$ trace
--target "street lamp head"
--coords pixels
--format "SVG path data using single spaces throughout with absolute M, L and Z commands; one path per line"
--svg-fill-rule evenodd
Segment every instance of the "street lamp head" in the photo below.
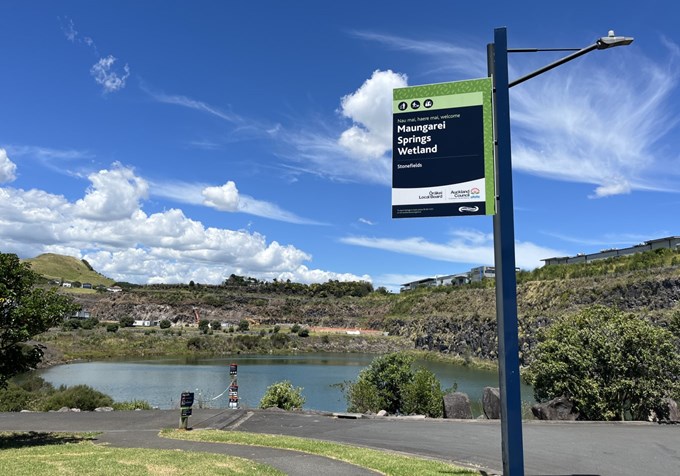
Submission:
M 630 37 L 615 36 L 614 30 L 610 30 L 608 36 L 601 38 L 596 41 L 597 49 L 605 49 L 618 46 L 625 46 L 631 44 L 634 40 L 634 38 Z

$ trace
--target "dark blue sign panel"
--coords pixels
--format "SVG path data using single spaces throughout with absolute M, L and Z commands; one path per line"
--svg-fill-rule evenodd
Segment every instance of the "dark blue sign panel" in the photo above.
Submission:
M 491 79 L 485 79 L 395 89 L 393 107 L 393 167 L 392 218 L 494 214 L 493 146 L 491 100 Z

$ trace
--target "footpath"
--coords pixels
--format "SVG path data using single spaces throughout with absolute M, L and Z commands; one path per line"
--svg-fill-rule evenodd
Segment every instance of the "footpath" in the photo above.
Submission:
M 209 428 L 295 436 L 340 442 L 438 459 L 482 470 L 487 474 L 499 474 L 502 467 L 501 458 L 500 425 L 499 421 L 419 419 L 407 417 L 391 418 L 347 418 L 318 413 L 256 410 L 195 409 L 188 425 L 194 429 Z M 526 475 L 582 476 L 605 475 L 680 475 L 680 425 L 663 425 L 648 423 L 551 422 L 528 421 L 523 424 Z M 291 451 L 247 446 L 183 441 L 161 438 L 157 434 L 163 428 L 176 428 L 179 423 L 179 410 L 155 411 L 55 413 L 0 413 L 0 431 L 36 431 L 101 432 L 98 441 L 114 446 L 202 451 L 243 457 L 271 465 L 290 475 L 375 475 L 372 471 L 328 458 Z

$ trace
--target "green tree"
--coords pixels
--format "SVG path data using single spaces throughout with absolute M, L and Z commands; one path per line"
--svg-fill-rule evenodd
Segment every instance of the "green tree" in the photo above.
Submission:
M 561 396 L 569 397 L 584 420 L 646 420 L 651 411 L 665 416 L 663 400 L 668 397 L 677 397 L 680 393 L 680 356 L 671 333 L 636 316 L 601 306 L 593 306 L 576 315 L 560 319 L 547 329 L 535 351 L 533 361 L 525 373 L 525 380 L 534 386 L 535 398 L 541 402 Z
M 439 382 L 431 372 L 425 369 L 413 370 L 414 358 L 408 354 L 396 352 L 375 358 L 367 368 L 361 371 L 356 381 L 345 384 L 345 393 L 348 403 L 348 411 L 359 412 L 386 410 L 390 414 L 403 413 L 419 413 L 434 417 L 441 416 L 443 409 L 443 393 Z
M 267 388 L 263 397 L 260 402 L 259 406 L 264 409 L 274 407 L 280 408 L 286 410 L 301 409 L 306 399 L 302 395 L 302 387 L 293 387 L 290 381 L 283 381 L 272 384 Z
M 164 319 L 160 321 L 159 324 L 160 329 L 167 329 L 171 327 L 172 325 L 171 321 L 167 319 Z
M 216 331 L 221 329 L 222 328 L 221 321 L 217 320 L 214 320 L 210 322 L 210 325 L 211 329 Z
M 200 320 L 198 324 L 198 327 L 201 332 L 205 334 L 207 334 L 209 330 L 209 321 L 207 320 Z
M 424 368 L 418 368 L 413 375 L 413 380 L 404 387 L 403 392 L 403 411 L 407 414 L 423 414 L 433 418 L 439 418 L 443 417 L 443 400 L 444 392 L 441 388 L 441 384 L 433 372 Z
M 243 332 L 248 331 L 249 327 L 249 322 L 245 319 L 243 319 L 239 321 L 238 327 L 238 331 Z
M 0 388 L 5 388 L 8 378 L 33 368 L 39 363 L 43 355 L 43 348 L 40 344 L 28 341 L 35 336 L 62 322 L 67 317 L 77 311 L 79 307 L 69 297 L 57 294 L 53 289 L 47 290 L 33 287 L 39 276 L 31 270 L 29 264 L 22 263 L 15 254 L 0 253 Z

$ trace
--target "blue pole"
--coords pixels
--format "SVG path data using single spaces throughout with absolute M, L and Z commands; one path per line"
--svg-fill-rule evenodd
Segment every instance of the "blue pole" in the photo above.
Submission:
M 494 79 L 495 95 L 494 99 L 496 135 L 496 189 L 497 193 L 496 214 L 493 218 L 495 263 L 496 273 L 496 305 L 499 349 L 499 379 L 500 387 L 503 475 L 508 476 L 524 476 L 521 402 L 519 364 L 519 352 L 515 263 L 514 222 L 509 92 L 507 40 L 506 27 L 494 29 L 494 43 L 489 49 L 489 67 Z

